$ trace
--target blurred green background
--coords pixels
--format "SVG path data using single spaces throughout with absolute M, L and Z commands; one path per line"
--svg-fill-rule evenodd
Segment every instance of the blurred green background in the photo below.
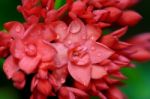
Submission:
M 121 71 L 128 77 L 128 80 L 124 81 L 127 84 L 121 88 L 123 92 L 127 95 L 129 99 L 150 99 L 150 62 L 145 62 L 147 63 L 136 63 L 137 65 L 137 67 L 133 69 L 126 68 Z M 132 8 L 137 11 L 143 15 L 143 19 L 136 27 L 130 28 L 125 38 L 126 38 L 130 37 L 139 33 L 146 32 L 150 31 L 150 0 L 141 0 L 141 4 L 140 2 L 136 7 Z M 0 28 L 2 31 L 3 27 L 3 23 L 14 20 L 20 21 L 22 22 L 23 20 L 21 14 L 17 12 L 16 8 L 19 3 L 20 5 L 20 0 L 0 0 Z M 21 93 L 23 92 L 17 90 L 13 87 L 12 82 L 7 80 L 2 70 L 2 67 L 3 59 L 0 59 L 0 99 L 22 99 L 23 95 Z M 60 2 L 62 0 L 57 0 L 58 2 L 57 7 L 61 5 Z M 25 89 L 24 92 L 28 92 L 29 94 L 29 89 Z M 25 98 L 24 96 L 24 99 L 28 99 L 27 97 Z

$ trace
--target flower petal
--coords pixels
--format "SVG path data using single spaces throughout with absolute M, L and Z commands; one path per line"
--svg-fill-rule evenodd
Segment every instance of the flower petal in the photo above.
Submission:
M 68 34 L 70 32 L 67 32 L 67 26 L 64 22 L 60 21 L 58 21 L 54 23 L 54 29 L 57 34 L 57 37 L 58 41 L 62 42 Z
M 3 69 L 8 79 L 12 78 L 13 74 L 19 70 L 19 68 L 17 64 L 15 62 L 14 58 L 11 56 L 9 56 L 5 61 L 3 67 Z
M 88 96 L 88 94 L 81 90 L 76 88 L 71 87 L 67 87 L 67 89 L 74 93 L 75 95 L 82 96 Z
M 142 18 L 142 16 L 138 13 L 134 11 L 130 10 L 125 10 L 127 11 L 124 11 L 118 22 L 120 24 L 118 25 L 127 26 L 125 25 L 131 26 L 135 26 Z
M 25 75 L 22 71 L 18 71 L 14 73 L 12 77 L 12 80 L 16 82 L 20 82 L 25 81 Z
M 119 38 L 121 37 L 127 32 L 128 28 L 127 26 L 124 27 L 115 31 L 110 34 L 113 36 L 115 36 Z
M 22 41 L 20 40 L 16 40 L 12 42 L 10 49 L 12 55 L 16 58 L 21 59 L 25 54 L 24 50 L 25 48 L 25 47 Z
M 67 87 L 61 87 L 59 91 L 59 99 L 75 99 L 75 98 L 74 94 L 67 89 Z
M 140 61 L 146 61 L 150 60 L 150 52 L 142 48 L 135 48 L 137 47 L 133 48 L 134 51 L 135 49 L 135 53 L 129 55 L 129 57 L 135 60 Z
M 69 92 L 69 96 L 68 99 L 76 99 L 75 95 L 71 92 Z
M 33 57 L 24 56 L 20 61 L 19 64 L 20 69 L 22 70 L 27 74 L 31 74 L 37 67 L 40 60 L 40 57 L 39 56 Z
M 88 47 L 88 48 L 92 63 L 99 63 L 108 58 L 114 53 L 114 51 L 110 49 L 106 46 L 100 43 L 95 42 L 91 41 L 87 41 L 85 45 L 83 45 Z
M 108 90 L 108 95 L 109 99 L 126 99 L 122 92 L 117 88 L 115 87 L 113 87 Z
M 26 83 L 25 79 L 24 81 L 20 82 L 14 82 L 13 84 L 16 88 L 21 89 L 23 89 Z
M 24 32 L 25 31 L 24 27 L 21 23 L 14 21 L 6 23 L 4 25 L 7 30 L 8 30 L 12 37 L 16 39 L 16 38 L 19 39 L 23 38 Z
M 106 75 L 107 74 L 106 70 L 102 67 L 97 65 L 92 65 L 92 71 L 91 75 L 92 79 L 99 79 Z
M 127 40 L 127 42 L 133 44 L 137 46 L 139 46 L 146 49 L 146 50 L 150 51 L 150 33 L 149 32 L 147 33 L 143 33 L 135 36 Z
M 54 60 L 55 60 L 55 65 L 56 67 L 60 67 L 66 64 L 68 60 L 67 58 L 67 54 L 68 50 L 63 44 L 59 43 L 53 43 L 52 46 L 56 49 L 57 53 Z
M 44 40 L 51 41 L 55 40 L 57 36 L 57 35 L 53 30 L 51 25 L 45 25 L 44 29 L 41 35 L 42 36 Z
M 66 81 L 66 79 L 68 75 L 68 71 L 66 66 L 65 66 L 61 68 L 56 70 L 52 73 L 53 76 L 57 82 L 59 86 L 63 86 L 61 85 L 64 84 Z
M 32 79 L 31 84 L 31 92 L 33 92 L 36 87 L 38 83 L 38 80 L 36 76 L 35 75 Z
M 71 76 L 77 81 L 86 86 L 89 84 L 91 77 L 91 66 L 85 66 L 83 67 L 77 66 L 73 64 L 69 63 L 68 65 L 68 69 Z
M 107 46 L 108 47 L 112 48 L 114 46 L 112 45 L 118 44 L 118 38 L 113 36 L 109 34 L 107 35 L 102 36 L 102 37 L 100 41 L 100 43 L 101 43 Z
M 106 7 L 106 10 L 110 12 L 109 16 L 107 20 L 109 22 L 113 22 L 117 21 L 120 16 L 121 16 L 122 12 L 119 8 L 113 7 Z
M 78 19 L 73 21 L 70 23 L 67 33 L 68 31 L 69 33 L 69 34 L 65 39 L 65 43 L 64 41 L 65 45 L 69 46 L 71 44 L 77 44 L 75 43 L 79 44 L 82 44 L 84 41 L 85 43 L 85 41 L 87 37 L 85 36 L 87 36 L 86 33 L 86 29 L 82 21 Z
M 98 38 L 99 40 L 99 36 L 100 37 L 102 33 L 101 29 L 96 27 L 92 25 L 88 25 L 86 26 L 87 30 L 87 39 L 90 39 L 96 41 Z
M 47 42 L 45 41 L 41 42 L 43 41 L 39 41 L 37 45 L 38 54 L 41 56 L 43 62 L 44 60 L 44 62 L 52 60 L 55 55 L 56 55 L 56 50 Z
M 5 57 L 9 54 L 9 50 L 11 38 L 10 34 L 4 32 L 0 32 L 0 59 L 1 57 Z
M 44 95 L 46 95 L 46 96 L 50 94 L 52 90 L 52 87 L 49 81 L 44 79 L 40 79 L 37 85 L 37 88 L 39 91 L 40 92 Z
M 31 99 L 47 99 L 47 96 L 43 95 L 43 94 L 36 90 L 34 90 L 30 98 Z
M 42 36 L 41 36 L 43 32 L 42 31 L 43 26 L 40 24 L 33 24 L 29 26 L 28 26 L 24 34 L 24 40 L 28 42 L 36 42 L 37 40 L 42 38 Z

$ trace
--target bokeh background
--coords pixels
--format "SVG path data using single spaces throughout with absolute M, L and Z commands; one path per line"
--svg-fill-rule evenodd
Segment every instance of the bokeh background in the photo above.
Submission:
M 126 85 L 120 88 L 122 89 L 121 90 L 127 95 L 129 99 L 150 99 L 150 62 L 145 62 L 147 63 L 134 63 L 137 65 L 136 68 L 131 68 L 133 69 L 126 68 L 121 71 L 128 77 L 128 78 L 129 79 L 124 81 Z M 147 32 L 150 31 L 150 0 L 141 0 L 141 2 L 136 6 L 133 9 L 137 11 L 142 14 L 143 18 L 143 20 L 135 27 L 130 28 L 125 38 L 132 37 L 132 36 L 143 32 Z M 3 23 L 10 21 L 15 20 L 23 22 L 23 20 L 21 14 L 17 12 L 16 7 L 20 4 L 20 0 L 0 0 L 0 30 L 3 30 Z M 19 91 L 14 88 L 11 82 L 12 81 L 8 81 L 2 70 L 3 59 L 0 59 L 0 99 L 22 99 L 23 96 L 25 96 L 21 93 L 29 93 L 30 95 L 29 89 L 26 89 L 22 91 Z M 29 99 L 26 97 L 24 97 L 24 99 Z M 93 99 L 96 99 L 94 96 Z M 57 0 L 60 1 L 62 0 Z

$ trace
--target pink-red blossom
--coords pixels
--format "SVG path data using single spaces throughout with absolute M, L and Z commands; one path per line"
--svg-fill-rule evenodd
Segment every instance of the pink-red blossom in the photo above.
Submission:
M 97 96 L 102 99 L 125 99 L 126 97 L 117 87 L 122 84 L 121 80 L 127 78 L 121 73 L 120 69 L 127 67 L 134 67 L 132 60 L 141 61 L 145 61 L 150 60 L 150 35 L 149 33 L 136 36 L 126 41 L 121 41 L 120 38 L 126 34 L 129 26 L 130 27 L 135 25 L 142 19 L 141 15 L 134 11 L 128 9 L 138 3 L 138 0 L 66 0 L 66 2 L 60 9 L 54 9 L 55 0 L 22 0 L 22 5 L 18 6 L 18 9 L 22 14 L 25 20 L 24 23 L 14 21 L 5 23 L 4 26 L 7 32 L 0 32 L 0 56 L 6 59 L 3 66 L 3 69 L 8 79 L 12 80 L 15 87 L 19 89 L 25 88 L 27 75 L 31 75 L 32 79 L 30 88 L 32 93 L 29 99 L 46 99 L 49 97 L 54 96 L 60 99 L 90 99 L 90 96 Z M 114 30 L 106 34 L 104 32 L 105 28 Z

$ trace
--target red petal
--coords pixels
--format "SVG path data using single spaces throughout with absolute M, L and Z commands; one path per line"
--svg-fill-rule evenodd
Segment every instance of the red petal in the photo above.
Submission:
M 69 32 L 69 34 L 65 39 L 65 43 L 64 41 L 65 45 L 69 46 L 71 44 L 77 44 L 75 43 L 80 44 L 81 42 L 81 45 L 84 41 L 85 42 L 87 34 L 86 36 L 86 29 L 82 21 L 78 19 L 79 20 L 75 20 L 70 23 L 69 27 L 67 32 Z
M 95 83 L 96 88 L 99 90 L 107 90 L 109 87 L 105 81 L 102 81 L 101 79 L 96 82 Z
M 85 11 L 86 6 L 84 2 L 82 1 L 75 1 L 72 6 L 71 12 L 72 12 L 78 15 L 82 15 Z
M 73 64 L 69 63 L 68 65 L 68 69 L 71 76 L 77 81 L 86 86 L 89 84 L 91 77 L 91 66 L 87 66 L 83 67 L 77 66 Z
M 7 33 L 0 31 L 0 46 L 6 45 L 7 47 L 11 39 L 11 36 Z
M 119 8 L 113 7 L 106 7 L 106 10 L 110 12 L 108 19 L 108 22 L 115 22 L 117 20 L 119 20 L 117 19 L 121 16 L 122 12 Z
M 98 93 L 98 97 L 100 97 L 100 99 L 107 99 L 105 95 L 103 93 L 99 92 Z
M 96 28 L 96 27 L 92 25 L 88 25 L 86 26 L 87 30 L 87 39 L 90 39 L 95 41 L 98 40 L 102 33 L 101 29 L 100 28 Z
M 115 87 L 113 87 L 108 90 L 109 91 L 108 94 L 109 99 L 126 99 L 122 92 L 117 88 Z
M 110 34 L 113 36 L 115 36 L 119 38 L 121 37 L 127 32 L 128 28 L 127 26 L 125 27 L 124 27 L 115 31 Z
M 143 33 L 138 35 L 134 37 L 133 37 L 126 42 L 128 42 L 132 44 L 134 44 L 143 48 L 145 48 L 145 49 L 150 51 L 150 33 L 149 32 L 147 33 Z
M 52 30 L 52 26 L 50 25 L 45 25 L 44 30 L 41 35 L 42 36 L 44 40 L 51 41 L 55 40 L 57 38 L 57 34 Z
M 58 21 L 54 23 L 54 29 L 57 34 L 57 38 L 61 43 L 63 41 L 68 34 L 70 32 L 67 32 L 67 26 L 64 22 L 60 21 Z
M 112 46 L 118 43 L 118 41 L 117 37 L 112 36 L 112 35 L 109 34 L 107 35 L 102 36 L 101 41 L 100 42 L 105 45 L 109 47 L 114 47 Z
M 107 71 L 112 72 L 112 71 L 116 71 L 120 69 L 120 68 L 121 67 L 116 64 L 112 62 L 106 65 L 106 67 Z
M 59 99 L 69 99 L 73 98 L 74 99 L 74 96 L 72 92 L 68 92 L 70 91 L 65 87 L 61 87 L 59 91 Z
M 71 92 L 69 92 L 69 96 L 68 99 L 76 99 L 75 95 Z
M 103 22 L 99 22 L 95 25 L 98 26 L 100 28 L 106 28 L 112 26 L 110 25 L 112 24 Z
M 142 18 L 142 16 L 138 13 L 134 11 L 128 10 L 126 11 L 124 11 L 118 22 L 120 25 L 124 26 L 128 25 L 129 26 L 133 26 L 137 24 Z
M 21 38 L 19 39 L 23 38 L 24 31 L 25 31 L 24 27 L 21 23 L 14 21 L 13 22 L 9 22 L 4 24 L 5 28 L 9 31 L 12 37 L 17 38 Z
M 24 71 L 25 73 L 29 74 L 34 72 L 34 71 L 37 67 L 40 60 L 40 57 L 39 56 L 33 57 L 24 56 L 20 61 L 19 64 L 20 69 Z
M 116 71 L 118 72 L 113 72 L 112 74 L 112 78 L 113 77 L 120 79 L 126 79 L 127 77 L 122 74 L 123 73 Z
M 44 95 L 36 90 L 35 90 L 32 94 L 30 98 L 31 99 L 47 99 L 47 96 Z
M 25 53 L 24 51 L 25 47 L 22 41 L 20 40 L 16 40 L 12 42 L 10 50 L 12 55 L 16 58 L 20 59 L 24 57 Z
M 89 52 L 91 59 L 92 63 L 99 63 L 108 58 L 114 53 L 114 51 L 110 49 L 106 46 L 100 43 L 97 43 L 92 41 L 88 41 L 85 46 L 87 46 L 89 50 Z
M 150 52 L 142 48 L 137 48 L 135 47 L 134 51 L 135 49 L 135 53 L 129 55 L 130 57 L 131 58 L 138 61 L 146 61 L 150 60 Z
M 31 86 L 31 91 L 33 92 L 36 87 L 38 83 L 38 80 L 36 76 L 35 75 L 32 79 Z
M 13 74 L 19 70 L 19 68 L 17 64 L 16 65 L 15 61 L 12 56 L 9 56 L 5 61 L 3 67 L 3 69 L 8 79 L 12 78 Z
M 118 49 L 124 49 L 131 46 L 131 44 L 124 42 L 119 41 L 118 44 L 114 45 L 114 49 L 120 50 Z
M 41 24 L 33 24 L 29 26 L 28 26 L 24 34 L 24 40 L 28 42 L 37 42 L 37 40 L 42 38 L 42 32 L 43 34 L 42 29 L 43 28 Z
M 14 82 L 13 84 L 16 88 L 21 89 L 23 89 L 26 83 L 25 80 L 21 82 Z
M 9 50 L 11 38 L 10 34 L 4 32 L 0 32 L 0 59 L 1 57 L 5 57 L 9 54 Z
M 47 79 L 48 77 L 48 70 L 46 68 L 46 70 L 39 68 L 38 72 L 37 77 L 43 79 Z M 41 66 L 41 65 L 40 64 L 40 66 Z
M 116 7 L 122 9 L 124 9 L 128 7 L 130 2 L 134 1 L 132 0 L 133 1 L 129 0 L 118 0 L 120 1 L 116 3 Z
M 81 90 L 76 88 L 68 87 L 67 86 L 68 90 L 69 90 L 75 94 L 75 95 L 80 96 L 88 96 L 88 94 Z
M 39 17 L 38 17 L 34 15 L 30 16 L 26 19 L 27 23 L 32 24 L 40 22 L 39 21 Z
M 105 10 L 101 10 L 103 9 L 99 10 L 94 10 L 93 13 L 95 16 L 93 19 L 97 22 L 98 21 L 105 21 L 107 18 L 109 14 L 109 11 Z
M 44 4 L 48 6 L 46 6 L 48 11 L 49 10 L 50 10 L 54 8 L 54 6 L 55 2 L 52 0 L 47 0 L 47 3 Z M 45 1 L 46 2 L 45 0 L 40 1 L 43 2 Z
M 43 80 L 41 79 L 38 81 L 37 88 L 39 91 L 40 92 L 44 95 L 48 96 L 51 92 L 52 91 L 52 87 L 49 81 L 47 80 Z
M 43 41 L 44 42 L 40 41 L 39 41 L 37 45 L 38 54 L 41 56 L 43 62 L 44 60 L 44 62 L 52 60 L 56 54 L 56 50 L 47 42 Z
M 52 73 L 52 74 L 57 82 L 57 83 L 61 85 L 60 86 L 62 86 L 62 84 L 66 82 L 66 79 L 68 75 L 68 71 L 66 66 L 63 67 L 59 69 L 58 69 Z
M 59 43 L 53 43 L 52 46 L 56 49 L 57 53 L 54 60 L 55 60 L 55 65 L 56 67 L 60 67 L 66 64 L 68 60 L 67 57 L 68 50 L 63 44 Z
M 19 71 L 18 71 L 14 73 L 12 79 L 14 81 L 19 83 L 20 82 L 25 81 L 25 74 L 23 72 Z
M 92 79 L 99 79 L 106 75 L 107 73 L 105 69 L 103 67 L 95 65 L 92 65 L 92 71 L 91 75 Z

